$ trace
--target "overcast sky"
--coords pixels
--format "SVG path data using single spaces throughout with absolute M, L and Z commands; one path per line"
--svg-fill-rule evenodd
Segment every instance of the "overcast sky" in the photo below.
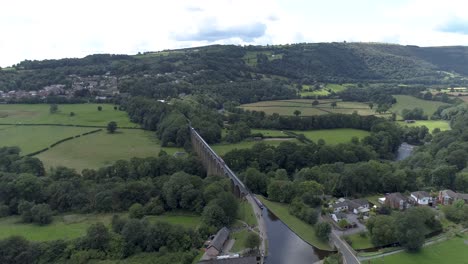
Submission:
M 281 44 L 303 42 L 360 41 L 365 42 L 385 42 L 426 46 L 455 45 L 468 45 L 468 5 L 465 0 L 320 0 L 204 0 L 185 1 L 169 0 L 165 1 L 149 0 L 16 0 L 2 2 L 0 9 L 0 66 L 8 66 L 26 59 L 51 59 L 67 57 L 82 57 L 89 54 L 100 53 L 134 54 L 138 52 L 163 50 L 212 44 Z

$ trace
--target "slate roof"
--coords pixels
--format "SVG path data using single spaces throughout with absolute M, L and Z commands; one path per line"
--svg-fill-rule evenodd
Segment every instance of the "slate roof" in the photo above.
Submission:
M 386 196 L 386 202 L 395 202 L 399 203 L 401 200 L 405 201 L 409 200 L 405 196 L 398 192 L 394 193 L 391 193 L 387 195 Z
M 415 191 L 417 192 L 413 192 L 410 194 L 414 196 L 418 199 L 421 199 L 427 197 L 431 197 L 430 194 L 424 191 Z
M 208 248 L 213 247 L 219 251 L 222 251 L 223 246 L 229 235 L 229 230 L 225 227 L 224 227 L 220 229 L 215 236 L 208 247 Z

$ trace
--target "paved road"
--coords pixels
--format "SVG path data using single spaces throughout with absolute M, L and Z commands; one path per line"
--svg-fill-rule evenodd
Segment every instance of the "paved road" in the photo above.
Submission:
M 261 263 L 263 263 L 263 256 L 266 255 L 266 245 L 267 237 L 266 226 L 264 220 L 262 216 L 262 211 L 254 200 L 252 196 L 252 194 L 248 194 L 246 197 L 247 200 L 252 207 L 254 211 L 255 217 L 256 215 L 258 225 L 259 235 L 261 239 L 260 251 L 262 255 L 262 258 Z
M 344 264 L 360 264 L 360 262 L 356 256 L 354 255 L 354 251 L 350 248 L 348 244 L 341 239 L 339 235 L 342 232 L 337 230 L 333 229 L 332 230 L 331 239 L 334 245 L 337 247 L 338 251 L 342 254 L 344 262 Z

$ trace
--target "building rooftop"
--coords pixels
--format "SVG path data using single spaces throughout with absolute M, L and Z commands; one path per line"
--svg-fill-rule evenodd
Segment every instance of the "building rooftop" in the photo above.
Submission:
M 223 246 L 229 235 L 229 230 L 225 227 L 224 227 L 220 229 L 215 236 L 208 247 L 208 248 L 213 247 L 217 249 L 218 251 L 222 251 Z

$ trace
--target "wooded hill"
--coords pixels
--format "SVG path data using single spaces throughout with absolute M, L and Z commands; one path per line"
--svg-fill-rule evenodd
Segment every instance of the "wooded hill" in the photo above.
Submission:
M 109 75 L 119 77 L 118 85 L 121 92 L 157 97 L 171 96 L 181 93 L 193 93 L 206 90 L 215 93 L 252 85 L 261 87 L 259 94 L 248 94 L 259 98 L 274 99 L 285 95 L 284 89 L 274 89 L 267 94 L 268 81 L 274 78 L 287 82 L 310 84 L 317 82 L 355 82 L 409 84 L 433 84 L 464 85 L 468 84 L 468 47 L 424 47 L 371 43 L 314 43 L 271 46 L 252 46 L 216 45 L 203 47 L 157 52 L 149 52 L 132 56 L 101 54 L 88 56 L 84 58 L 36 61 L 24 61 L 12 67 L 0 70 L 0 90 L 38 90 L 47 85 L 56 84 L 65 84 L 67 88 L 71 88 L 72 79 L 70 75 L 82 76 Z

